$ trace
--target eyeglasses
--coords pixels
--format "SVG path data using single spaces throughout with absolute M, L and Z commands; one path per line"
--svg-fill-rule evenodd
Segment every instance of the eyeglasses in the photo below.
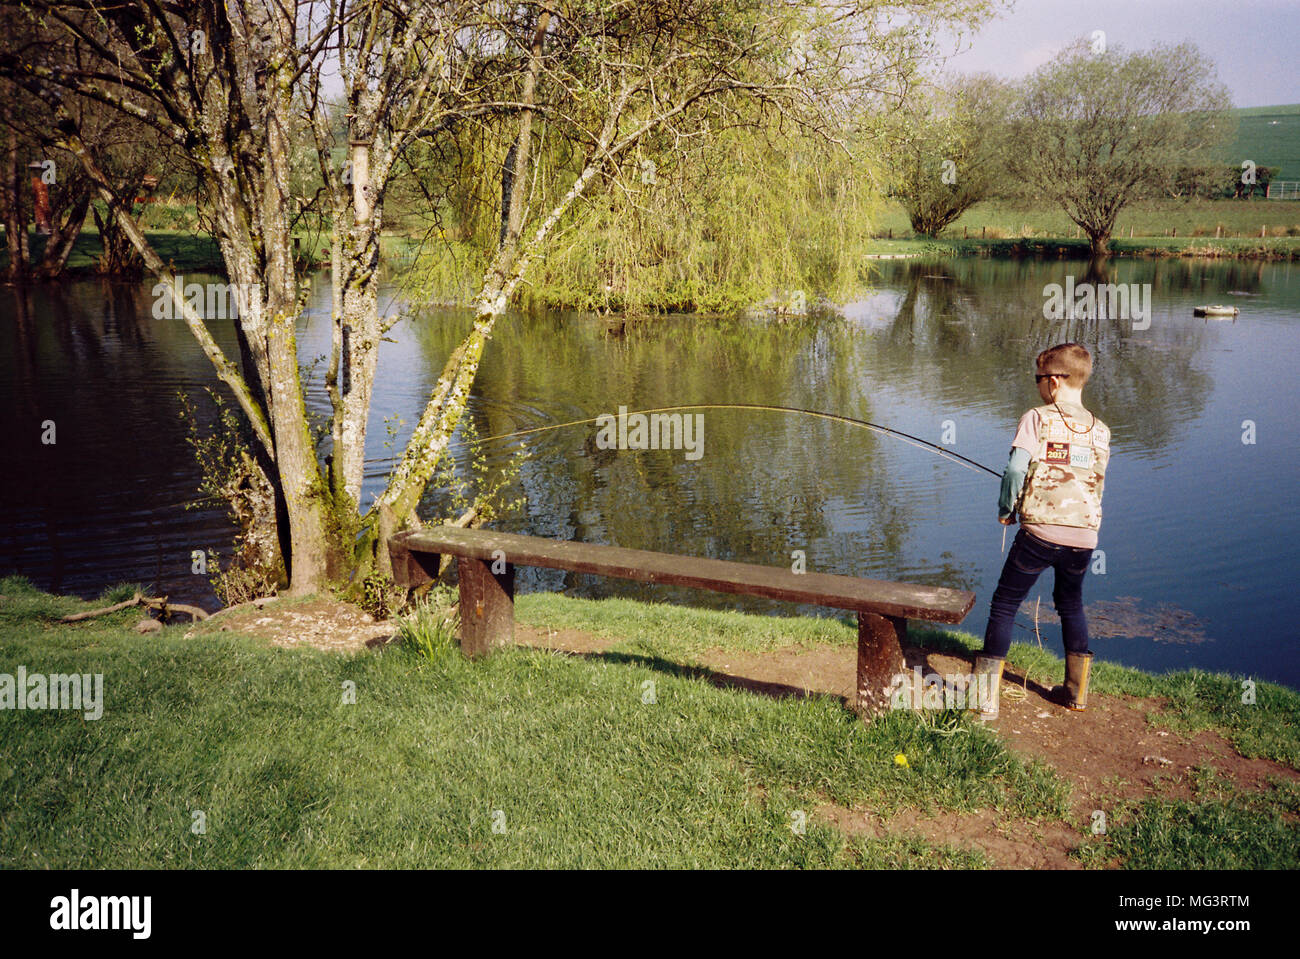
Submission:
M 1066 373 L 1048 373 L 1044 374 L 1035 374 L 1035 379 L 1036 383 L 1050 377 L 1069 378 L 1070 374 Z

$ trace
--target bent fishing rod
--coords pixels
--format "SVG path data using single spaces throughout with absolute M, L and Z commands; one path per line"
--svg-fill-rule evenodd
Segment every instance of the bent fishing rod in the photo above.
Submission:
M 822 411 L 774 405 L 733 403 L 729 404 L 692 404 L 633 411 L 624 415 L 640 415 L 714 409 L 751 410 L 800 414 L 847 424 L 896 438 L 922 449 L 935 453 L 965 468 L 982 471 L 1000 480 L 1002 473 L 939 445 L 899 430 L 868 421 Z M 480 438 L 476 442 L 480 444 L 492 440 L 511 439 L 573 426 L 594 424 L 609 413 L 591 417 Z M 1001 552 L 1005 553 L 1007 525 L 1002 524 Z
M 980 470 L 1001 480 L 1002 474 L 984 465 L 936 444 L 907 433 L 879 424 L 838 414 L 815 410 L 774 405 L 735 403 L 722 404 L 690 404 L 626 412 L 627 416 L 715 409 L 730 410 L 751 410 L 799 414 L 847 424 L 896 438 L 915 446 L 933 452 L 966 468 Z M 515 438 L 576 426 L 593 424 L 605 417 L 614 415 L 606 413 L 598 416 L 526 429 L 477 439 L 476 443 Z

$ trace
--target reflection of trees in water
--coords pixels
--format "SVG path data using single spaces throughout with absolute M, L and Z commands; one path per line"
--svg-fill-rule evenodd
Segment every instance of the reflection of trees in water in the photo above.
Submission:
M 153 319 L 150 285 L 110 283 L 101 279 L 35 284 L 0 307 L 14 317 L 16 371 L 3 388 L 13 392 L 5 422 L 13 468 L 3 472 L 4 560 L 51 589 L 84 588 L 93 593 L 114 580 L 174 577 L 206 597 L 205 585 L 189 574 L 188 551 L 162 545 L 169 536 L 186 535 L 202 546 L 224 551 L 230 533 L 219 509 L 186 514 L 177 496 L 158 496 L 183 476 L 194 478 L 183 494 L 197 495 L 198 468 L 179 419 L 175 391 L 181 386 L 197 397 L 203 384 L 217 385 L 210 365 L 182 322 Z M 47 446 L 40 443 L 41 423 L 53 420 L 58 441 Z M 219 342 L 230 339 L 220 322 L 210 324 Z
M 1042 317 L 1048 283 L 1152 283 L 1152 297 L 1182 300 L 1201 283 L 1246 290 L 1260 287 L 1261 265 L 1132 260 L 1106 262 L 965 259 L 887 264 L 877 286 L 900 294 L 889 323 L 873 332 L 832 320 L 780 323 L 667 318 L 629 325 L 623 336 L 606 336 L 604 323 L 572 315 L 515 316 L 499 330 L 480 370 L 472 416 L 482 436 L 603 413 L 691 403 L 744 402 L 806 407 L 872 420 L 873 393 L 909 384 L 930 391 L 926 406 L 950 407 L 955 420 L 966 410 L 993 411 L 1012 422 L 1037 399 L 1030 373 L 1036 353 L 1071 338 L 1088 346 L 1097 360 L 1087 399 L 1117 433 L 1151 451 L 1167 449 L 1202 410 L 1212 383 L 1200 366 L 1208 334 L 1200 323 L 1162 321 L 1158 308 L 1148 331 L 1132 331 L 1132 319 L 1110 318 L 1051 321 Z M 705 455 L 698 463 L 685 462 L 682 451 L 615 452 L 594 449 L 594 427 L 578 427 L 528 439 L 531 461 L 520 480 L 530 500 L 530 514 L 516 528 L 552 535 L 788 566 L 792 549 L 805 549 L 810 567 L 882 575 L 881 570 L 900 567 L 924 520 L 885 465 L 880 445 L 894 442 L 847 426 L 781 414 L 708 410 L 705 415 Z M 437 371 L 469 321 L 461 313 L 412 324 L 428 370 Z M 971 582 L 970 571 L 948 557 L 924 557 L 929 582 Z M 503 457 L 512 442 L 492 447 L 488 459 Z
M 527 443 L 532 458 L 520 475 L 529 503 L 529 517 L 514 524 L 519 530 L 684 554 L 732 558 L 775 566 L 790 566 L 792 550 L 804 549 L 810 569 L 862 573 L 872 557 L 888 556 L 896 564 L 911 536 L 912 508 L 894 493 L 877 452 L 878 436 L 841 424 L 780 412 L 705 409 L 703 458 L 687 462 L 683 451 L 605 451 L 594 448 L 595 426 L 582 426 L 534 437 Z M 605 336 L 602 325 L 573 317 L 513 317 L 499 329 L 481 367 L 471 416 L 483 436 L 604 413 L 697 403 L 762 403 L 825 410 L 866 419 L 872 418 L 858 330 L 836 319 L 776 324 L 669 317 L 632 326 L 621 337 Z M 437 369 L 456 342 L 459 320 L 416 323 L 413 334 L 429 369 Z M 849 549 L 832 548 L 837 526 L 848 525 L 855 544 Z M 507 440 L 490 445 L 488 462 L 500 462 L 517 443 Z
M 61 546 L 58 504 L 50 485 L 39 481 L 41 471 L 38 467 L 43 449 L 41 438 L 48 413 L 38 369 L 39 330 L 33 318 L 30 289 L 22 284 L 5 290 L 6 306 L 14 319 L 13 369 L 3 371 L 11 384 L 12 396 L 0 416 L 6 438 L 8 469 L 0 472 L 4 484 L 0 491 L 0 569 L 23 572 L 21 556 L 23 545 L 17 532 L 20 523 L 40 517 L 42 539 L 53 581 L 59 582 L 64 564 L 64 552 Z
M 1179 258 L 1157 261 L 1153 264 L 1152 282 L 1156 291 L 1189 292 L 1202 292 L 1216 295 L 1228 291 L 1255 293 L 1260 291 L 1265 283 L 1265 271 L 1275 270 L 1277 265 L 1264 260 L 1204 260 Z
M 875 340 L 888 367 L 931 376 L 938 389 L 958 403 L 1002 410 L 1011 419 L 1038 402 L 1031 377 L 1034 357 L 1043 349 L 1068 340 L 1082 343 L 1094 354 L 1094 372 L 1084 397 L 1122 438 L 1140 423 L 1142 442 L 1153 451 L 1174 443 L 1179 426 L 1201 413 L 1212 381 L 1198 366 L 1198 355 L 1205 341 L 1204 327 L 1196 324 L 1134 332 L 1131 319 L 1107 318 L 1053 321 L 1043 318 L 1044 286 L 1075 275 L 1075 283 L 1152 283 L 1153 298 L 1163 289 L 1184 291 L 1176 285 L 1189 274 L 1179 270 L 1167 275 L 1165 263 L 1086 264 L 1066 261 L 1056 264 L 1021 261 L 973 260 L 929 264 L 908 262 L 884 283 L 901 287 L 904 295 L 890 326 Z

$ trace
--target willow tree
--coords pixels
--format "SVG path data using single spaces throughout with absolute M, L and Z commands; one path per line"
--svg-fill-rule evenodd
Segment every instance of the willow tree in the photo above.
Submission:
M 914 231 L 933 238 L 972 206 L 988 197 L 1005 174 L 1005 157 L 1008 146 L 1006 121 L 1011 99 L 1010 87 L 988 74 L 953 77 L 940 84 L 914 91 L 892 125 L 891 163 L 893 188 L 903 203 Z
M 512 3 L 405 0 L 208 0 L 130 4 L 84 1 L 0 3 L 29 12 L 54 34 L 45 48 L 7 49 L 0 57 L 0 72 L 47 102 L 62 146 L 74 154 L 158 280 L 174 280 L 105 172 L 98 145 L 78 124 L 67 99 L 86 97 L 154 127 L 182 149 L 197 181 L 231 280 L 246 292 L 236 327 L 240 356 L 227 357 L 189 303 L 176 304 L 251 427 L 258 467 L 275 494 L 274 517 L 294 591 L 304 592 L 386 562 L 386 535 L 409 523 L 463 412 L 487 341 L 532 264 L 552 246 L 558 229 L 581 229 L 583 202 L 613 184 L 639 149 L 661 149 L 769 115 L 834 143 L 852 107 L 865 96 L 884 97 L 906 83 L 939 24 L 973 25 L 990 12 L 988 0 L 853 0 L 772 4 L 759 0 L 680 0 L 672 4 L 563 0 Z M 379 316 L 376 296 L 385 195 L 414 143 L 486 135 L 509 145 L 507 169 L 487 171 L 501 188 L 501 227 L 473 302 L 474 326 L 450 356 L 387 484 L 363 514 L 360 483 L 378 343 L 392 319 Z M 313 198 L 293 195 L 291 172 L 295 149 L 306 142 L 315 153 L 323 202 L 332 224 L 333 345 L 326 382 L 333 408 L 329 449 L 317 451 L 309 429 L 293 325 L 304 304 L 292 243 L 292 211 Z M 535 143 L 541 127 L 570 146 L 573 161 L 541 172 Z M 346 144 L 335 142 L 327 103 L 335 74 L 341 81 L 348 123 Z
M 1157 45 L 1147 51 L 1132 52 L 1079 39 L 1026 79 L 1022 98 L 1012 111 L 1010 172 L 1032 190 L 1057 202 L 1088 237 L 1093 256 L 1106 255 L 1119 211 L 1138 198 L 1159 193 L 1173 170 L 1217 157 L 1233 130 L 1228 91 L 1216 78 L 1212 63 L 1191 44 Z

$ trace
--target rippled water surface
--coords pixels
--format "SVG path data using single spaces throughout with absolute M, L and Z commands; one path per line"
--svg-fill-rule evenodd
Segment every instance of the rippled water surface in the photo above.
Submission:
M 694 403 L 756 403 L 817 409 L 886 424 L 1001 470 L 1019 414 L 1038 402 L 1030 367 L 1037 350 L 1069 338 L 1084 342 L 1097 358 L 1085 399 L 1114 431 L 1101 540 L 1106 571 L 1086 584 L 1098 655 L 1158 670 L 1194 666 L 1269 678 L 1300 688 L 1297 475 L 1300 464 L 1300 268 L 1292 264 L 1123 261 L 1111 265 L 1110 282 L 1151 284 L 1151 328 L 1135 331 L 1127 320 L 1053 322 L 1043 319 L 1044 285 L 1086 279 L 1084 263 L 971 260 L 883 263 L 870 288 L 840 316 L 788 323 L 670 317 L 632 325 L 612 336 L 599 319 L 552 314 L 507 316 L 497 328 L 476 383 L 471 415 L 480 436 L 490 436 L 617 411 Z M 897 440 L 834 422 L 774 412 L 705 410 L 703 456 L 692 462 L 680 451 L 623 452 L 598 449 L 591 425 L 487 443 L 489 463 L 526 449 L 519 487 L 528 506 L 501 526 L 514 531 L 775 565 L 804 550 L 808 569 L 970 588 L 979 598 L 964 628 L 980 633 L 1001 563 L 996 479 Z M 147 581 L 175 597 L 212 601 L 204 580 L 190 572 L 191 549 L 229 549 L 229 528 L 216 508 L 187 509 L 199 477 L 177 416 L 179 390 L 199 399 L 216 378 L 182 322 L 151 318 L 149 289 L 80 280 L 28 290 L 24 304 L 0 291 L 0 382 L 5 450 L 0 486 L 0 571 L 21 571 L 43 587 L 91 595 L 117 581 Z M 369 445 L 366 496 L 376 495 L 446 356 L 469 325 L 463 311 L 424 310 L 396 328 L 382 352 Z M 523 588 L 771 609 L 758 601 L 532 570 L 521 572 Z M 326 410 L 317 358 L 328 348 L 328 284 L 320 280 L 301 340 L 314 410 Z M 1050 575 L 1040 582 L 1042 639 L 1059 652 L 1059 628 L 1050 621 Z M 1235 321 L 1195 318 L 1192 307 L 1221 301 L 1241 308 Z M 237 353 L 229 322 L 213 322 L 214 333 L 229 355 Z M 1033 596 L 1017 637 L 1033 643 Z M 384 416 L 405 420 L 389 448 Z M 56 423 L 57 443 L 41 444 L 41 423 Z

